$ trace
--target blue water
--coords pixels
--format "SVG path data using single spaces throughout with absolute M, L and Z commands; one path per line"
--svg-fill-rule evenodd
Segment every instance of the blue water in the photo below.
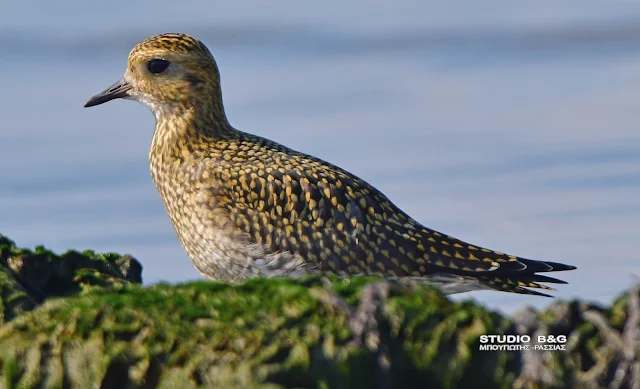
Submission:
M 42 243 L 58 251 L 72 247 L 131 253 L 143 262 L 145 282 L 179 282 L 199 278 L 179 244 L 149 176 L 147 156 L 154 125 L 153 117 L 141 104 L 119 101 L 91 109 L 81 108 L 88 98 L 122 76 L 129 50 L 138 40 L 163 31 L 190 32 L 205 41 L 219 62 L 228 117 L 240 129 L 268 137 L 345 167 L 381 189 L 399 206 L 425 225 L 480 245 L 526 257 L 574 264 L 580 269 L 560 275 L 571 284 L 559 286 L 557 297 L 578 297 L 606 303 L 640 277 L 640 130 L 640 3 L 625 1 L 447 2 L 425 1 L 369 2 L 358 5 L 332 1 L 313 5 L 307 2 L 273 1 L 267 7 L 261 2 L 197 1 L 186 4 L 161 0 L 148 4 L 119 1 L 95 4 L 73 0 L 61 4 L 8 2 L 0 15 L 0 119 L 0 230 L 25 247 Z M 459 296 L 476 299 L 492 308 L 510 312 L 527 305 L 546 306 L 551 300 L 483 291 Z

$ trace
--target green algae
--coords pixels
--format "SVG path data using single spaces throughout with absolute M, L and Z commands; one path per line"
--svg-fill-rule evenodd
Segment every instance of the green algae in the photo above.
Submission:
M 117 383 L 118 387 L 139 387 L 149 380 L 160 383 L 164 378 L 164 372 L 181 372 L 196 386 L 242 387 L 267 383 L 289 387 L 314 387 L 316 382 L 325 382 L 328 387 L 376 387 L 376 375 L 371 373 L 382 369 L 377 358 L 378 348 L 386 347 L 391 365 L 383 374 L 391 385 L 433 385 L 451 387 L 473 379 L 470 366 L 476 353 L 469 351 L 459 357 L 454 351 L 458 349 L 470 350 L 469 337 L 456 337 L 455 327 L 476 326 L 467 315 L 454 314 L 463 306 L 449 303 L 438 291 L 427 288 L 391 292 L 386 302 L 396 321 L 401 316 L 399 328 L 392 334 L 385 334 L 390 326 L 389 316 L 381 315 L 381 346 L 370 349 L 356 343 L 348 326 L 350 312 L 324 303 L 313 296 L 312 290 L 326 288 L 318 278 L 301 281 L 256 279 L 237 286 L 206 282 L 197 282 L 173 286 L 163 284 L 145 288 L 133 285 L 114 290 L 94 290 L 79 296 L 47 301 L 31 312 L 14 319 L 0 329 L 0 340 L 18 355 L 4 356 L 3 363 L 19 373 L 18 387 L 42 387 L 45 376 L 35 379 L 36 369 L 54 370 L 48 365 L 63 366 L 73 388 L 103 382 L 113 369 L 122 369 L 128 373 Z M 368 283 L 358 281 L 335 289 L 338 298 L 348 298 L 358 294 Z M 434 373 L 441 369 L 448 371 L 441 380 Z M 491 322 L 496 319 L 485 316 L 474 320 Z M 52 352 L 54 343 L 59 345 L 64 352 Z M 432 356 L 434 349 L 444 353 L 437 358 Z M 445 310 L 435 308 L 446 304 Z M 396 358 L 403 363 L 393 363 Z
M 640 364 L 640 347 L 634 337 L 640 317 L 637 288 L 621 296 L 608 309 L 578 301 L 558 302 L 543 312 L 528 310 L 509 319 L 470 301 L 454 303 L 432 287 L 388 282 L 375 277 L 278 279 L 255 279 L 236 285 L 202 281 L 176 285 L 162 284 L 141 286 L 140 265 L 130 256 L 71 251 L 58 255 L 40 247 L 33 251 L 18 248 L 4 236 L 0 239 L 0 389 L 19 388 L 433 388 L 633 387 Z M 568 335 L 567 351 L 534 352 L 530 351 L 479 351 L 481 334 L 545 334 Z M 50 272 L 45 278 L 37 271 Z
M 36 246 L 34 250 L 17 247 L 14 242 L 0 234 L 0 281 L 0 293 L 7 293 L 10 284 L 13 290 L 22 290 L 35 304 L 53 296 L 69 296 L 96 287 L 117 287 L 129 283 L 142 283 L 141 274 L 142 268 L 138 261 L 129 255 L 121 255 L 114 253 L 96 253 L 90 250 L 82 252 L 71 250 L 59 255 L 41 246 Z M 6 297 L 0 302 L 8 302 Z M 0 316 L 0 323 L 4 322 L 2 316 Z

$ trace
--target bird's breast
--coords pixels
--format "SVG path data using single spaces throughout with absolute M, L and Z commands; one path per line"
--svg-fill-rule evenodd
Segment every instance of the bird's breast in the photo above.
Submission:
M 151 166 L 151 176 L 174 226 L 180 235 L 195 235 L 202 234 L 207 229 L 212 228 L 216 225 L 223 225 L 226 221 L 219 208 L 219 196 L 218 183 L 214 176 L 209 171 L 205 161 L 196 159 L 179 160 L 158 156 L 152 156 L 150 160 Z
M 247 278 L 257 271 L 253 268 L 252 259 L 242 233 L 238 230 L 227 209 L 220 205 L 225 201 L 218 175 L 214 173 L 215 165 L 205 159 L 190 159 L 186 160 L 172 159 L 165 156 L 152 155 L 150 161 L 152 177 L 173 226 L 182 245 L 197 269 L 205 276 L 212 279 L 233 281 Z

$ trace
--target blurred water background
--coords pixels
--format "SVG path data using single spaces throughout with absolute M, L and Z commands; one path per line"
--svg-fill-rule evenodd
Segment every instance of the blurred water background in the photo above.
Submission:
M 526 257 L 571 263 L 580 269 L 559 275 L 571 284 L 559 286 L 557 296 L 608 302 L 640 277 L 640 31 L 640 3 L 628 1 L 426 1 L 217 1 L 91 2 L 72 0 L 57 2 L 4 2 L 0 21 L 0 230 L 22 246 L 42 244 L 59 251 L 71 248 L 131 253 L 143 262 L 145 283 L 178 282 L 200 278 L 181 248 L 149 176 L 147 158 L 154 125 L 154 118 L 143 105 L 121 100 L 92 109 L 82 109 L 85 100 L 122 76 L 130 47 L 147 36 L 163 32 L 187 32 L 205 41 L 220 65 L 227 116 L 237 128 L 264 136 L 338 164 L 378 187 L 405 211 L 426 225 L 475 244 Z M 474 292 L 457 298 L 474 298 L 495 309 L 511 312 L 526 305 L 545 306 L 553 300 L 492 292 Z

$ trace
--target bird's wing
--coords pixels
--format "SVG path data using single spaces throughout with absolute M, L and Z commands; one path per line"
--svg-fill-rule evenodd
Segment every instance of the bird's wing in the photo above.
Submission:
M 371 185 L 344 170 L 317 159 L 308 159 L 299 164 L 284 164 L 281 168 L 263 169 L 247 169 L 237 180 L 239 186 L 230 197 L 229 210 L 233 209 L 236 224 L 253 242 L 261 244 L 271 253 L 288 252 L 300 255 L 322 271 L 350 274 L 377 274 L 394 277 L 423 277 L 438 273 L 477 277 L 489 288 L 520 293 L 537 293 L 522 288 L 527 287 L 551 289 L 537 282 L 565 283 L 559 280 L 534 273 L 574 269 L 574 267 L 557 263 L 537 261 L 518 257 L 475 246 L 423 226 L 411 218 Z

